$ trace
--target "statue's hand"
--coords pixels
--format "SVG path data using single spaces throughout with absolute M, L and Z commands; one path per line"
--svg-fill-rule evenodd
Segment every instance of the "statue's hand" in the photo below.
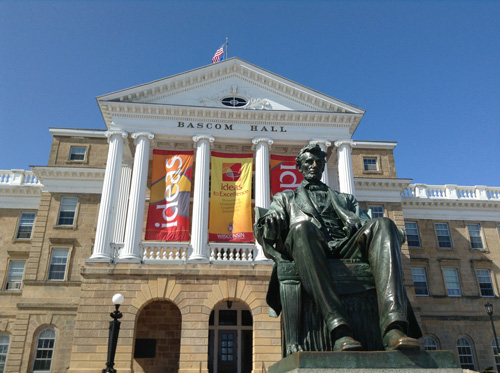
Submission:
M 271 213 L 264 216 L 258 223 L 263 226 L 264 230 L 264 237 L 268 239 L 275 240 L 279 239 L 279 234 L 283 227 L 283 219 L 281 219 L 280 215 L 276 213 Z
M 345 226 L 343 228 L 344 231 L 348 237 L 349 237 L 356 232 L 362 227 L 362 223 L 358 220 L 359 221 L 353 221 L 349 220 L 345 222 Z

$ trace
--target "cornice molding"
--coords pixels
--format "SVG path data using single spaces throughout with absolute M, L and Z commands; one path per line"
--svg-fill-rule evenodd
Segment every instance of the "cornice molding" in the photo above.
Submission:
M 435 207 L 458 208 L 472 208 L 472 207 L 484 209 L 489 208 L 493 208 L 500 209 L 500 200 L 473 200 L 465 199 L 461 200 L 447 199 L 422 199 L 402 197 L 402 202 L 403 206 L 412 207 L 418 207 L 422 208 Z M 498 210 L 498 217 L 500 221 L 500 210 Z
M 392 142 L 372 141 L 364 141 L 356 140 L 355 143 L 356 148 L 361 148 L 380 149 L 384 149 L 393 150 L 397 146 L 397 142 Z
M 402 197 L 402 208 L 405 219 L 449 220 L 480 221 L 489 221 L 500 222 L 500 201 L 470 201 L 442 200 L 420 201 L 411 200 Z
M 132 118 L 158 120 L 173 120 L 196 121 L 216 120 L 221 122 L 228 121 L 234 122 L 240 120 L 242 124 L 248 121 L 262 121 L 278 123 L 291 123 L 297 125 L 321 125 L 325 126 L 338 125 L 342 124 L 351 126 L 354 124 L 358 124 L 362 117 L 362 114 L 352 113 L 336 113 L 326 112 L 304 111 L 270 110 L 263 111 L 255 110 L 243 110 L 236 108 L 228 108 L 226 107 L 218 108 L 198 106 L 187 106 L 163 104 L 153 104 L 110 102 L 101 103 L 101 107 L 106 113 L 105 119 L 110 129 L 112 126 L 112 116 L 124 118 Z
M 94 194 L 98 194 L 102 193 L 102 186 L 106 169 L 88 168 L 42 167 L 36 167 L 32 167 L 32 170 L 36 177 L 42 182 L 43 186 L 42 191 L 56 193 L 71 193 Z
M 412 179 L 396 179 L 386 178 L 382 179 L 362 178 L 355 178 L 354 182 L 355 182 L 356 197 L 359 201 L 370 202 L 392 202 L 401 203 L 401 194 L 411 183 Z
M 80 137 L 101 138 L 105 138 L 106 130 L 88 130 L 80 129 L 58 128 L 49 128 L 49 132 L 54 136 L 59 136 Z

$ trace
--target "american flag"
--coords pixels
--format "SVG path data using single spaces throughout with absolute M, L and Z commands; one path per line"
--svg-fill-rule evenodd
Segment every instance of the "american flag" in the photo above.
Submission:
M 215 53 L 212 59 L 212 63 L 215 63 L 220 61 L 221 59 L 221 57 L 224 53 L 224 43 Z

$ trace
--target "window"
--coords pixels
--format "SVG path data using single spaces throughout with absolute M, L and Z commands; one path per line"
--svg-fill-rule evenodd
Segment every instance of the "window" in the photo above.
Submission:
M 457 296 L 461 296 L 461 291 L 459 282 L 458 273 L 457 269 L 444 269 L 444 274 L 447 292 L 447 295 L 451 297 Z
M 58 220 L 58 225 L 65 225 L 72 226 L 74 223 L 74 221 L 78 199 L 77 197 L 62 197 L 61 202 Z
M 51 371 L 51 366 L 55 341 L 55 332 L 51 327 L 42 331 L 39 336 L 37 341 L 34 361 L 33 370 L 34 372 L 39 371 Z
M 363 161 L 364 171 L 378 171 L 377 160 L 377 158 L 363 158 Z
M 492 283 L 490 271 L 487 269 L 479 269 L 475 272 L 477 272 L 477 277 L 481 294 L 481 296 L 486 297 L 492 297 L 496 294 L 494 294 L 493 285 Z
M 63 281 L 65 278 L 67 261 L 69 249 L 53 249 L 51 255 L 49 271 L 48 276 L 48 280 L 56 280 Z
M 427 296 L 429 295 L 426 275 L 426 272 L 424 268 L 412 268 L 413 282 L 414 280 L 415 290 L 415 294 L 418 296 Z
M 382 205 L 368 205 L 368 208 L 371 209 L 373 219 L 383 217 L 384 215 L 384 206 Z
M 427 351 L 438 350 L 438 344 L 435 338 L 428 336 L 427 335 L 424 339 L 424 349 Z
M 81 161 L 85 160 L 86 152 L 87 148 L 85 147 L 80 147 L 72 146 L 70 149 L 70 151 L 69 160 L 74 161 Z
M 34 213 L 22 213 L 20 218 L 19 223 L 18 229 L 16 237 L 18 239 L 29 239 L 31 238 L 32 230 L 36 214 Z
M 10 340 L 8 335 L 4 334 L 0 334 L 0 373 L 4 373 L 6 363 Z
M 480 225 L 478 224 L 471 224 L 467 225 L 469 233 L 471 245 L 472 250 L 473 249 L 484 249 L 483 243 L 482 241 L 480 229 Z
M 452 248 L 451 236 L 450 235 L 449 228 L 447 223 L 436 223 L 435 226 L 438 239 L 439 248 Z
M 459 338 L 457 342 L 457 346 L 459 359 L 460 363 L 462 369 L 466 369 L 475 370 L 475 365 L 472 350 L 471 344 L 467 338 Z
M 405 226 L 408 245 L 410 247 L 421 247 L 418 226 L 416 222 L 405 222 Z
M 224 97 L 221 101 L 222 104 L 226 106 L 235 107 L 241 107 L 246 105 L 247 104 L 247 100 L 245 98 L 234 96 L 230 96 L 228 97 Z
M 17 260 L 10 261 L 5 290 L 20 290 L 21 288 L 22 281 L 24 270 L 25 265 L 25 261 Z
M 497 342 L 495 344 L 495 340 L 493 337 L 492 341 L 492 345 L 493 353 L 495 361 L 496 367 L 497 367 L 497 371 L 500 372 L 500 357 L 499 355 L 500 351 L 498 350 L 497 349 L 497 344 L 500 346 L 500 338 L 497 338 Z

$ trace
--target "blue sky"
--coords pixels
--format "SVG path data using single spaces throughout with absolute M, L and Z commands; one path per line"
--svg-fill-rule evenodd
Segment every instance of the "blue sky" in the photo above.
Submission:
M 51 141 L 48 127 L 105 129 L 95 97 L 209 64 L 214 51 L 229 37 L 229 56 L 235 56 L 338 99 L 365 109 L 366 113 L 353 139 L 398 141 L 395 155 L 398 177 L 413 178 L 415 183 L 500 186 L 500 1 L 313 1 L 189 1 L 0 1 L 0 116 L 1 134 L 0 169 L 28 169 L 30 165 L 47 165 Z

